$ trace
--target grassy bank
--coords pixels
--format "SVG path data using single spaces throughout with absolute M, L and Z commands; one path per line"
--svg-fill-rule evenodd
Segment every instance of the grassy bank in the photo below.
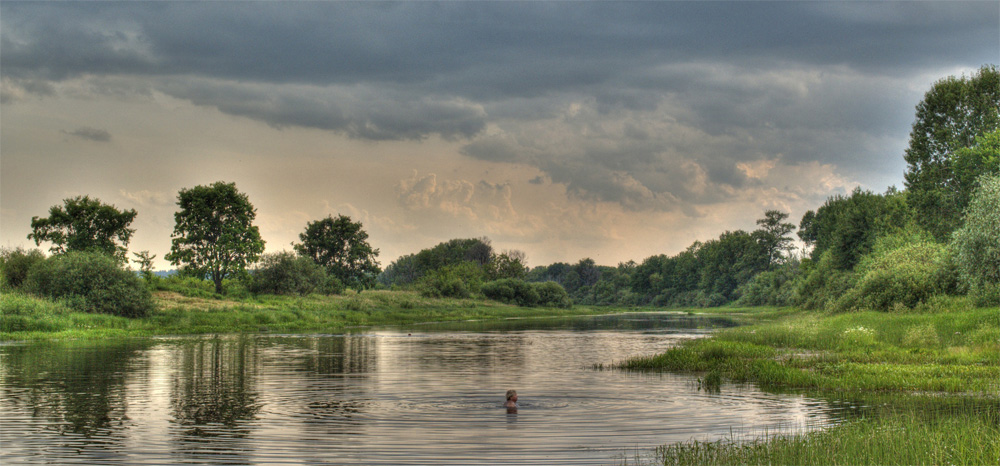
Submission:
M 434 321 L 451 321 L 475 319 L 487 320 L 521 317 L 573 315 L 607 313 L 609 309 L 578 306 L 571 309 L 549 308 L 525 308 L 501 304 L 486 300 L 425 298 L 416 293 L 400 291 L 368 291 L 336 296 L 311 295 L 306 297 L 266 296 L 236 298 L 200 293 L 185 293 L 161 290 L 154 293 L 155 309 L 148 317 L 132 319 L 107 315 L 77 312 L 62 303 L 17 293 L 0 293 L 0 340 L 26 340 L 76 338 L 109 338 L 113 337 L 217 333 L 336 331 L 358 326 L 407 324 Z
M 715 442 L 691 442 L 664 446 L 655 453 L 663 465 L 850 465 L 996 465 L 1000 459 L 1000 420 L 995 406 L 980 409 L 970 408 L 942 414 L 915 409 L 902 409 L 859 420 L 850 421 L 824 430 L 787 436 L 763 435 L 750 442 L 739 442 L 728 439 Z
M 690 442 L 666 446 L 657 451 L 662 464 L 879 464 L 999 464 L 1000 456 L 1000 309 L 973 307 L 965 298 L 942 298 L 905 312 L 860 312 L 840 314 L 809 312 L 792 309 L 762 311 L 757 317 L 766 316 L 767 320 L 753 325 L 723 330 L 706 339 L 690 341 L 663 354 L 624 361 L 619 367 L 631 370 L 662 370 L 698 373 L 703 387 L 717 387 L 721 382 L 750 383 L 769 390 L 804 390 L 817 398 L 861 400 L 857 404 L 873 404 L 880 407 L 820 431 L 787 436 L 763 434 L 754 441 Z
M 692 341 L 659 355 L 633 359 L 622 363 L 620 367 L 633 370 L 659 370 L 701 372 L 715 379 L 754 383 L 763 388 L 778 389 L 810 389 L 857 392 L 863 391 L 981 393 L 996 393 L 1000 387 L 1000 312 L 995 308 L 974 308 L 963 298 L 950 298 L 904 313 L 866 312 L 835 314 L 788 310 L 770 313 L 773 321 L 721 331 L 706 339 Z

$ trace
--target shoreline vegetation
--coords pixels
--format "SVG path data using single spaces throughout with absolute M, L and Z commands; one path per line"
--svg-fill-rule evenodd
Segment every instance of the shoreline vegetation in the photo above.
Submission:
M 699 389 L 718 392 L 724 384 L 750 383 L 769 391 L 792 391 L 843 405 L 862 407 L 857 415 L 841 423 L 815 431 L 781 435 L 763 432 L 749 440 L 730 438 L 714 441 L 693 440 L 657 448 L 654 464 L 674 465 L 821 464 L 827 465 L 948 464 L 980 465 L 1000 463 L 1000 311 L 995 306 L 975 307 L 967 297 L 939 297 L 906 312 L 810 312 L 793 308 L 763 309 L 749 313 L 758 321 L 750 325 L 720 330 L 705 339 L 692 340 L 658 355 L 635 358 L 619 363 L 618 370 L 685 372 L 699 374 Z
M 386 325 L 403 325 L 436 322 L 474 320 L 499 320 L 509 318 L 589 315 L 622 312 L 629 309 L 586 306 L 576 306 L 572 308 L 550 307 L 521 307 L 477 298 L 428 298 L 415 291 L 366 290 L 360 293 L 350 292 L 340 295 L 325 295 L 315 294 L 304 296 L 270 295 L 250 295 L 239 297 L 220 295 L 193 288 L 172 287 L 152 291 L 153 309 L 146 317 L 132 318 L 96 313 L 80 312 L 64 301 L 37 297 L 18 291 L 0 293 L 0 341 L 19 341 L 65 339 L 89 339 L 230 333 L 337 332 L 353 328 Z

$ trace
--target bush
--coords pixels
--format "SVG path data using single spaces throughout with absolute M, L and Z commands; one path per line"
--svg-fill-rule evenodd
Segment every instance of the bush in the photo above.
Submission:
M 955 260 L 963 280 L 970 285 L 970 292 L 980 305 L 1000 304 L 1000 175 L 979 177 L 979 187 L 974 193 L 966 211 L 965 224 L 952 235 L 951 247 L 955 255 Z
M 423 296 L 435 298 L 447 297 L 454 298 L 467 298 L 479 291 L 485 274 L 481 266 L 472 262 L 465 262 L 429 271 L 418 281 L 418 288 Z
M 252 271 L 247 287 L 250 292 L 256 294 L 299 295 L 305 295 L 315 292 L 324 287 L 327 277 L 325 269 L 307 257 L 299 256 L 291 252 L 284 251 L 279 253 L 265 254 L 262 259 L 259 267 Z
M 737 290 L 739 297 L 735 302 L 740 305 L 755 306 L 788 306 L 794 303 L 794 287 L 796 283 L 796 279 L 801 276 L 801 270 L 797 262 L 789 262 L 773 270 L 762 272 L 756 275 L 747 282 L 739 286 Z
M 487 283 L 482 286 L 482 293 L 489 299 L 509 304 L 514 304 L 520 306 L 534 306 L 538 304 L 540 299 L 538 291 L 531 284 L 519 279 L 508 278 L 492 281 Z
M 542 306 L 552 307 L 567 308 L 572 307 L 572 301 L 564 288 L 554 281 L 546 281 L 548 282 L 534 283 L 532 285 L 539 297 L 538 304 Z
M 25 289 L 32 294 L 64 300 L 71 307 L 81 312 L 101 313 L 127 317 L 142 317 L 148 315 L 153 306 L 150 291 L 142 280 L 132 272 L 121 268 L 115 260 L 109 256 L 93 252 L 70 252 L 49 258 L 32 267 L 25 281 Z
M 837 305 L 838 309 L 863 308 L 885 311 L 902 307 L 913 308 L 936 294 L 954 293 L 957 289 L 957 273 L 947 246 L 934 242 L 928 234 L 908 232 L 879 239 L 873 252 L 862 259 L 857 268 L 857 282 Z
M 3 285 L 12 289 L 19 289 L 23 284 L 31 268 L 35 265 L 45 260 L 45 256 L 41 251 L 36 249 L 28 250 L 19 247 L 15 249 L 4 248 L 0 249 L 0 273 L 2 273 Z
M 822 309 L 832 306 L 851 286 L 853 278 L 853 273 L 848 271 L 838 269 L 835 265 L 832 254 L 828 251 L 821 254 L 818 260 L 814 261 L 806 259 L 801 262 L 802 275 L 794 284 L 794 290 L 793 299 L 796 305 L 808 309 Z

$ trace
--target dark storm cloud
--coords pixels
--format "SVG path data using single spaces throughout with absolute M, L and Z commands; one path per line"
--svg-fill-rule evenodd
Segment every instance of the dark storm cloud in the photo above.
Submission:
M 920 92 L 906 88 L 920 77 L 977 67 L 1000 56 L 1000 5 L 994 2 L 373 2 L 3 2 L 0 33 L 3 103 L 12 103 L 27 94 L 52 93 L 52 84 L 75 78 L 102 80 L 99 93 L 112 94 L 115 81 L 135 93 L 137 80 L 164 94 L 274 126 L 318 128 L 370 140 L 419 140 L 435 134 L 449 140 L 469 140 L 461 152 L 475 159 L 532 165 L 579 198 L 620 203 L 630 209 L 669 209 L 679 205 L 715 202 L 751 185 L 740 164 L 764 159 L 791 164 L 822 163 L 862 178 L 886 169 L 885 157 L 902 157 L 887 140 L 905 138 Z
M 634 3 L 487 3 L 469 2 L 352 3 L 344 2 L 284 3 L 172 2 L 100 3 L 4 2 L 3 31 L 3 73 L 12 76 L 42 76 L 54 80 L 87 73 L 180 74 L 275 83 L 346 84 L 383 82 L 451 92 L 470 98 L 533 96 L 550 90 L 593 85 L 638 76 L 661 63 L 735 61 L 750 67 L 770 68 L 780 63 L 835 64 L 896 73 L 931 62 L 939 66 L 966 65 L 997 49 L 997 6 L 989 2 L 887 3 L 638 2 Z

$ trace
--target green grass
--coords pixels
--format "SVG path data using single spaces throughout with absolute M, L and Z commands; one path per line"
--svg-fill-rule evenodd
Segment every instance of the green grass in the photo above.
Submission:
M 833 399 L 849 397 L 877 407 L 839 424 L 818 431 L 791 435 L 763 434 L 748 442 L 733 438 L 712 442 L 691 441 L 658 448 L 658 463 L 693 465 L 779 464 L 870 465 L 1000 464 L 1000 309 L 974 306 L 965 298 L 937 297 L 911 311 L 889 312 L 820 313 L 791 309 L 751 311 L 745 317 L 758 320 L 756 324 L 722 330 L 705 339 L 689 341 L 660 355 L 629 359 L 617 367 L 630 370 L 665 370 L 700 374 L 700 389 L 711 390 L 722 381 L 754 384 L 766 390 L 805 390 L 811 397 Z
M 892 410 L 853 420 L 819 431 L 789 435 L 763 434 L 750 441 L 741 441 L 731 438 L 713 442 L 694 441 L 660 447 L 656 452 L 657 462 L 666 465 L 958 465 L 987 465 L 1000 463 L 1000 411 L 994 402 L 993 406 L 960 408 L 943 413 L 915 408 Z
M 844 314 L 826 314 L 801 311 L 767 312 L 778 317 L 771 321 L 721 331 L 706 339 L 690 341 L 663 354 L 624 361 L 619 367 L 632 370 L 662 370 L 688 372 L 714 371 L 732 382 L 752 382 L 764 388 L 779 389 L 812 389 L 836 391 L 874 391 L 911 392 L 915 391 L 997 393 L 1000 385 L 1000 313 L 994 308 L 975 308 L 959 297 L 939 302 L 939 307 L 926 307 L 906 313 L 863 312 Z
M 130 336 L 220 333 L 338 331 L 352 327 L 379 325 L 397 325 L 439 321 L 494 320 L 516 317 L 557 316 L 607 313 L 613 310 L 579 306 L 572 309 L 515 307 L 484 300 L 425 298 L 414 292 L 394 291 L 368 291 L 337 296 L 312 295 L 303 297 L 269 296 L 233 298 L 197 290 L 160 290 L 154 293 L 156 308 L 148 317 L 133 319 L 107 315 L 77 312 L 62 303 L 14 292 L 0 293 L 0 340 L 29 340 L 75 338 L 112 338 Z

